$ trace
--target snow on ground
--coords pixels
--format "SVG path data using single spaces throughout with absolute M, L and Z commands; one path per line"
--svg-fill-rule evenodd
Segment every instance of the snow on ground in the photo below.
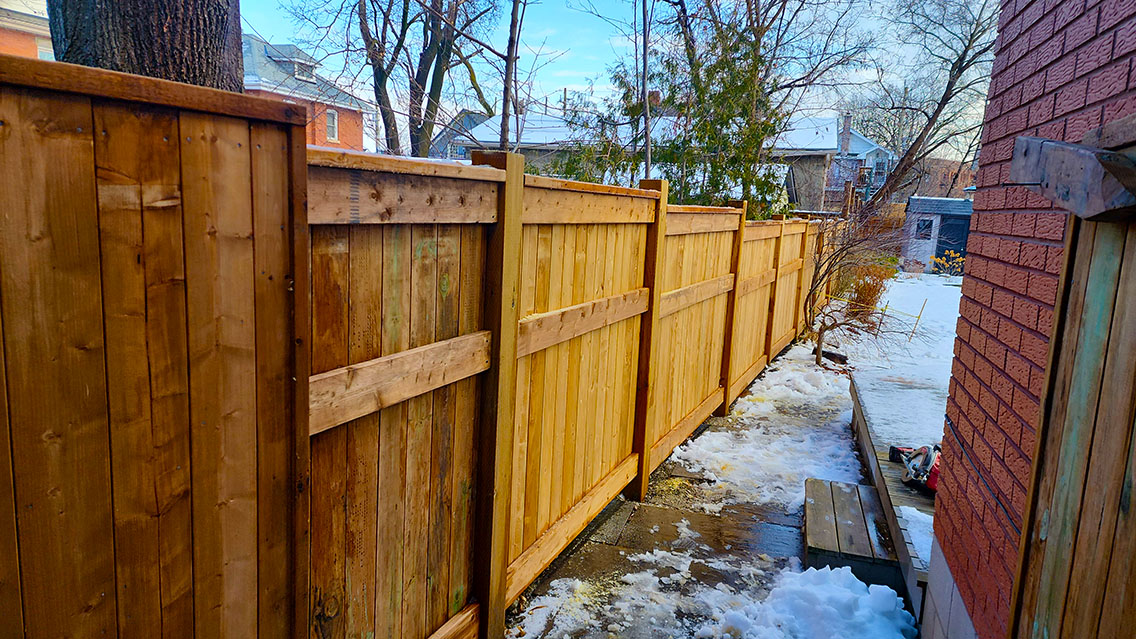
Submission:
M 853 367 L 864 411 L 872 429 L 875 446 L 901 445 L 914 447 L 941 442 L 961 292 L 957 278 L 933 275 L 900 273 L 890 283 L 881 301 L 893 319 L 884 324 L 894 333 L 886 331 L 877 338 L 846 339 L 839 350 L 847 354 Z M 926 305 L 916 327 L 914 316 L 918 315 L 925 301 Z M 914 334 L 908 339 L 913 326 Z
M 933 516 L 924 513 L 910 506 L 900 506 L 897 511 L 906 524 L 906 535 L 914 547 L 917 555 L 924 561 L 925 565 L 929 565 L 930 561 L 933 533 Z
M 861 480 L 861 465 L 857 456 L 851 430 L 851 402 L 848 391 L 848 379 L 844 375 L 815 366 L 809 345 L 797 344 L 777 359 L 734 406 L 732 415 L 737 421 L 738 428 L 708 431 L 677 448 L 671 458 L 692 472 L 699 473 L 714 481 L 715 498 L 708 512 L 736 503 L 776 504 L 791 512 L 797 512 L 804 505 L 804 480 L 809 477 L 856 483 Z
M 531 600 L 519 625 L 510 628 L 510 637 L 687 637 L 733 639 L 787 639 L 840 637 L 844 639 L 912 639 L 916 634 L 914 621 L 895 592 L 884 586 L 868 586 L 853 576 L 849 568 L 800 570 L 799 562 L 773 575 L 771 590 L 761 584 L 772 565 L 768 558 L 756 557 L 749 563 L 719 557 L 713 560 L 693 558 L 690 552 L 655 551 L 630 557 L 646 569 L 623 575 L 612 583 L 592 582 L 575 579 L 559 579 L 551 582 L 548 594 Z M 731 575 L 733 586 L 724 581 L 713 585 L 691 582 L 691 565 L 700 562 Z

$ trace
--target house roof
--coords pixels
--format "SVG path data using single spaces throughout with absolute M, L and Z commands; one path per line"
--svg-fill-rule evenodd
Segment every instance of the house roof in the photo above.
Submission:
M 839 117 L 802 117 L 791 121 L 786 131 L 781 134 L 774 143 L 774 156 L 825 154 L 836 154 L 839 149 Z M 573 140 L 573 133 L 568 123 L 562 116 L 531 111 L 523 114 L 519 147 L 554 147 Z M 476 143 L 461 135 L 455 142 L 459 144 L 476 145 L 495 145 L 499 139 L 500 115 L 488 119 L 469 133 Z M 891 157 L 891 153 L 853 128 L 850 145 L 850 152 L 853 157 L 861 157 L 877 151 Z M 668 123 L 675 120 L 674 116 L 665 116 L 654 120 L 652 127 L 653 138 L 665 132 Z M 514 130 L 510 134 L 516 141 L 518 132 Z
M 969 217 L 972 213 L 973 204 L 972 200 L 961 198 L 928 197 L 922 196 L 910 196 L 907 203 L 907 213 L 915 213 L 932 214 L 954 216 L 965 216 Z
M 839 150 L 839 142 L 841 123 L 839 117 L 799 117 L 791 120 L 786 129 L 774 142 L 774 152 L 801 154 L 805 152 L 837 154 Z M 891 156 L 891 153 L 855 129 L 852 129 L 849 150 L 851 156 L 860 157 L 877 150 Z
M 350 94 L 313 71 L 313 81 L 297 79 L 291 67 L 293 61 L 315 67 L 317 60 L 294 45 L 271 44 L 256 36 L 242 33 L 242 43 L 244 66 L 244 85 L 246 89 L 262 90 L 357 111 L 372 111 L 373 107 L 369 103 Z

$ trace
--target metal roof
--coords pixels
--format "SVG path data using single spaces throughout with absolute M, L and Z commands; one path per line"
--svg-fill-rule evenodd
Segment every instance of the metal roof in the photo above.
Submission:
M 917 196 L 912 196 L 907 200 L 907 213 L 917 213 L 956 216 L 968 216 L 972 215 L 973 205 L 972 200 L 961 198 L 952 198 Z

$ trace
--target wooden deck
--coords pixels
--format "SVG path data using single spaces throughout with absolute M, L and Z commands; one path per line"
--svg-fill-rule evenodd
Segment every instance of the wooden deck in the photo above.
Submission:
M 928 560 L 917 555 L 907 530 L 907 524 L 899 514 L 898 507 L 909 506 L 929 515 L 934 515 L 934 497 L 907 486 L 902 481 L 904 469 L 902 464 L 890 462 L 888 458 L 888 442 L 876 444 L 873 439 L 870 425 L 865 418 L 854 378 L 850 385 L 850 392 L 853 402 L 853 424 L 859 449 L 869 472 L 871 482 L 877 489 L 892 538 L 896 540 L 902 539 L 904 543 L 896 543 L 896 550 L 907 590 L 907 594 L 914 608 L 916 619 L 920 618 L 923 595 L 927 582 Z

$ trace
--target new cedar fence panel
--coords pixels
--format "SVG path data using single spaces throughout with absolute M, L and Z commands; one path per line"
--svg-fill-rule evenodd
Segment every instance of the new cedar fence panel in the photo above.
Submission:
M 645 472 L 649 474 L 725 400 L 721 374 L 727 338 L 728 303 L 735 286 L 733 244 L 743 222 L 743 210 L 726 207 L 669 206 L 667 210 L 662 270 L 656 279 L 661 295 L 658 325 L 659 336 L 658 359 L 652 362 L 650 382 L 655 409 L 654 418 L 646 425 L 647 463 Z
M 774 221 L 748 221 L 745 226 L 743 243 L 740 252 L 735 292 L 736 298 L 732 339 L 727 404 L 733 401 L 764 368 L 770 357 L 768 334 L 770 318 L 770 306 L 777 277 L 777 247 L 784 222 Z
M 312 376 L 310 380 L 311 486 L 311 631 L 314 636 L 376 636 L 427 637 L 446 626 L 446 632 L 468 632 L 478 624 L 478 610 L 470 602 L 473 537 L 473 492 L 481 392 L 478 375 L 488 369 L 491 336 L 482 319 L 487 222 L 495 221 L 503 171 L 309 149 L 311 243 Z
M 809 226 L 807 222 L 785 222 L 776 241 L 775 255 L 776 263 L 776 276 L 771 302 L 769 326 L 769 343 L 768 352 L 772 355 L 776 355 L 797 335 L 803 316 L 801 310 L 802 288 L 807 289 L 808 283 L 804 280 L 803 271 L 806 258 L 810 257 L 807 251 L 806 233 Z
M 508 506 L 506 601 L 512 601 L 635 475 L 639 459 L 632 451 L 638 359 L 640 317 L 649 307 L 643 269 L 648 226 L 655 221 L 660 193 L 525 176 L 520 251 L 515 410 Z
M 306 519 L 293 460 L 304 455 L 298 429 L 306 429 L 306 414 L 294 414 L 291 398 L 305 391 L 302 355 L 296 345 L 305 316 L 294 312 L 293 274 L 305 265 L 304 178 L 293 159 L 304 138 L 304 112 L 280 103 L 100 70 L 0 56 L 0 162 L 6 181 L 0 192 L 0 370 L 4 424 L 0 460 L 0 612 L 8 634 L 31 637 L 159 636 L 284 637 L 293 634 L 297 580 L 302 574 L 293 557 L 305 552 L 300 521 Z

